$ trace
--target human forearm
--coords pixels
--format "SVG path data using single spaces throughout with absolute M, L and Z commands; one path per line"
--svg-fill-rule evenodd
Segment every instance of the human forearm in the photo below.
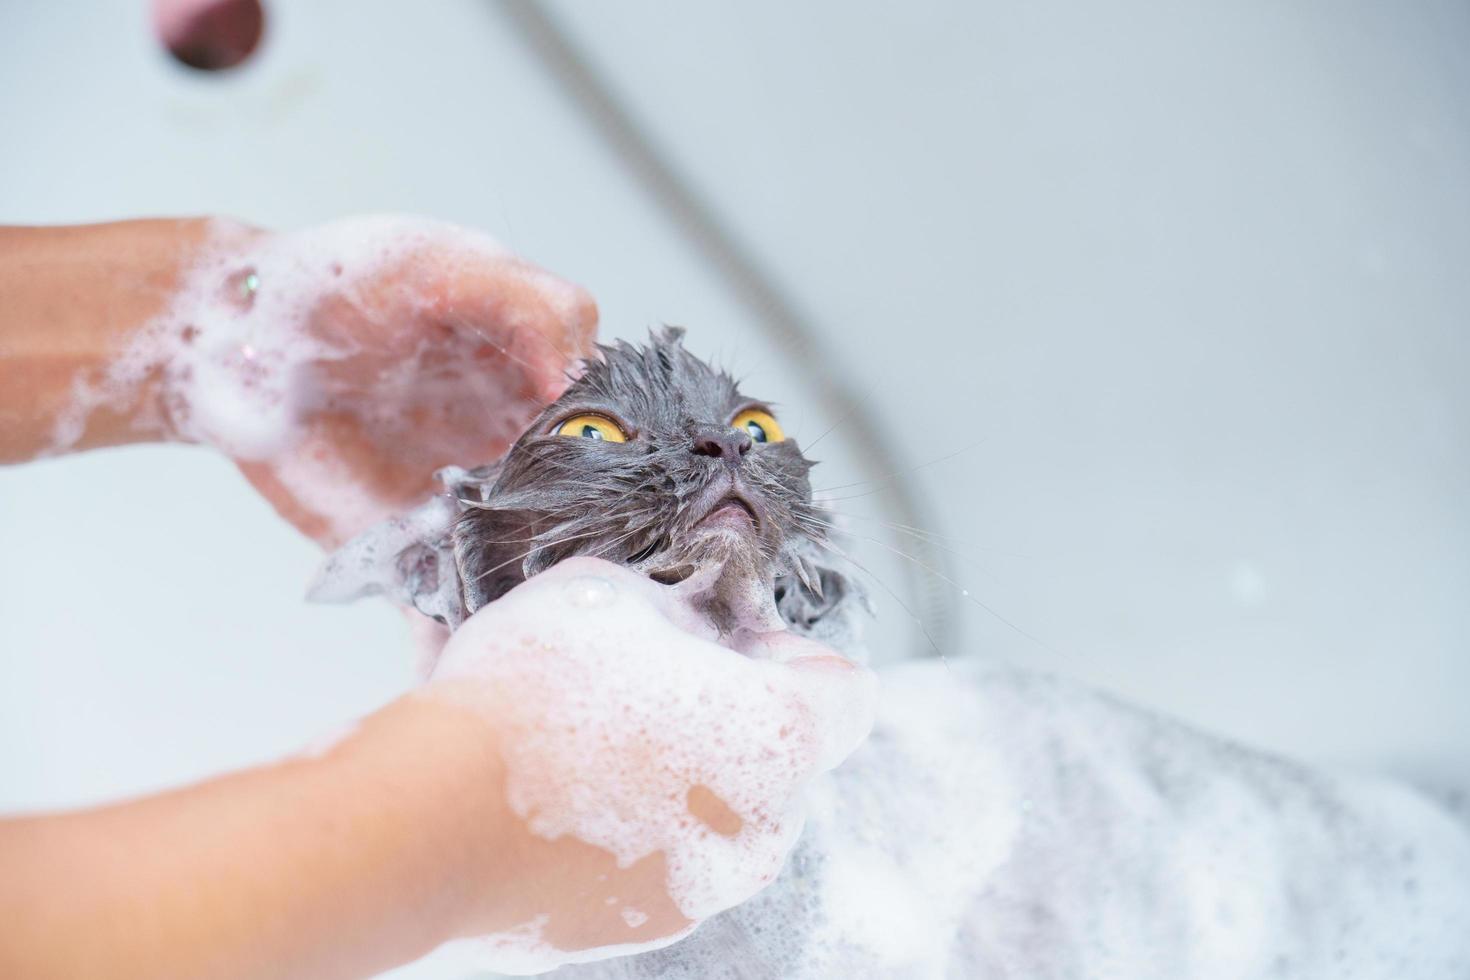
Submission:
M 155 378 L 116 392 L 90 412 L 70 418 L 79 386 L 97 382 L 141 327 L 166 308 L 192 255 L 206 238 L 209 222 L 191 219 L 160 219 L 55 228 L 0 227 L 0 463 L 14 463 L 56 451 L 162 439 L 170 437 Z
M 365 975 L 420 956 L 447 939 L 476 930 L 498 873 L 487 858 L 502 843 L 503 795 L 499 789 L 498 761 L 485 727 L 468 712 L 409 697 L 362 722 L 357 731 L 320 757 L 294 760 L 135 802 L 77 814 L 13 820 L 0 826 L 0 975 L 36 977 L 324 977 Z

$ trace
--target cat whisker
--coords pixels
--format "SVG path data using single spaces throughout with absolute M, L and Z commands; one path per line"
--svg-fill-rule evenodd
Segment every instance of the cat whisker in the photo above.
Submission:
M 866 486 L 876 487 L 910 475 L 919 470 L 950 460 L 975 448 L 988 440 L 988 435 L 972 442 L 950 453 L 921 463 L 914 466 L 883 474 L 880 478 L 869 481 L 861 481 L 821 488 L 814 488 L 813 493 L 820 494 L 838 490 Z
M 585 505 L 578 504 L 557 511 L 543 512 L 535 512 L 536 518 L 543 521 L 555 521 L 559 518 L 585 509 Z M 503 539 L 496 539 L 477 537 L 476 542 L 487 544 L 518 544 L 529 540 L 533 540 L 535 536 L 522 535 L 513 538 Z M 503 506 L 473 501 L 460 501 L 476 509 L 493 511 L 514 510 Z M 532 522 L 528 522 L 524 527 L 529 527 Z
M 461 316 L 452 315 L 445 318 L 445 322 L 456 329 L 467 330 L 479 337 L 481 341 L 512 361 L 532 371 L 533 375 L 540 372 L 543 366 L 534 364 L 512 353 L 508 347 L 491 339 L 490 335 L 471 320 Z M 513 327 L 511 331 L 511 339 L 523 336 L 534 336 L 561 360 L 569 360 L 572 352 L 560 348 L 549 339 L 538 331 Z
M 950 542 L 1002 554 L 1012 554 L 995 549 L 986 549 L 950 538 L 934 534 L 924 530 L 866 515 L 852 514 L 833 510 L 827 512 L 846 520 L 869 520 L 896 533 L 906 535 L 921 544 L 927 545 L 951 555 L 972 566 L 978 571 L 994 579 L 994 575 L 972 556 L 951 546 L 945 542 Z M 860 537 L 839 524 L 824 522 L 824 526 L 840 534 L 851 534 Z
M 958 591 L 962 597 L 983 610 L 996 620 L 1055 656 L 1066 660 L 1065 655 L 1050 644 L 1014 623 L 972 594 L 970 590 L 949 576 L 917 558 L 876 538 L 863 535 L 852 535 L 858 539 L 867 541 L 911 562 L 916 566 L 945 582 Z M 845 558 L 851 560 L 850 556 L 842 553 Z M 834 530 L 842 531 L 834 526 Z
M 831 433 L 855 414 L 858 409 L 854 406 L 846 411 L 827 427 L 811 444 L 801 446 L 803 453 L 809 453 L 817 445 Z
M 894 548 L 877 538 L 855 532 L 840 525 L 818 520 L 820 526 L 840 535 L 866 541 L 905 557 L 916 565 L 949 582 L 961 591 L 963 597 L 970 598 L 969 591 L 951 580 L 916 557 Z M 916 535 L 912 535 L 920 544 L 926 544 L 952 555 L 974 568 L 988 578 L 998 581 L 995 575 L 970 556 L 936 541 L 923 538 Z M 901 530 L 895 526 L 892 530 Z
M 922 620 L 903 599 L 880 578 L 869 569 L 854 559 L 838 546 L 829 542 L 824 542 L 823 546 L 864 573 L 894 599 L 916 625 L 934 652 L 945 665 L 947 670 L 951 670 L 947 657 L 935 641 Z
M 580 534 L 568 535 L 553 541 L 541 542 L 536 542 L 526 551 L 519 555 L 483 571 L 469 581 L 477 584 L 494 572 L 525 559 L 539 551 L 559 546 L 573 540 L 580 540 L 603 533 L 603 529 L 597 528 Z M 609 543 L 603 549 L 647 528 L 638 527 Z

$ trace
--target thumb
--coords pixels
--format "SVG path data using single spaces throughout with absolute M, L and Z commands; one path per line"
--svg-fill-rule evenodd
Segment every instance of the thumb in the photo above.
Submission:
M 785 666 L 799 677 L 803 705 L 811 714 L 815 729 L 820 734 L 820 747 L 815 767 L 819 772 L 835 768 L 858 748 L 871 730 L 875 719 L 878 691 L 876 675 L 870 670 L 822 647 L 820 652 L 805 653 L 785 662 Z

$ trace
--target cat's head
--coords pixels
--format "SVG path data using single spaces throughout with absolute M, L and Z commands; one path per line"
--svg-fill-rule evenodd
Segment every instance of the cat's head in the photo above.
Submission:
M 385 592 L 455 629 L 468 615 L 568 556 L 590 555 L 625 565 L 666 584 L 691 579 L 711 620 L 723 630 L 774 628 L 780 624 L 854 652 L 859 627 L 854 612 L 866 603 L 826 538 L 830 515 L 814 505 L 808 475 L 812 462 L 786 437 L 769 404 L 743 394 L 729 374 L 714 369 L 682 348 L 682 329 L 664 328 L 641 347 L 622 342 L 604 347 L 558 400 L 541 412 L 501 460 L 473 471 L 450 467 L 440 473 L 448 488 L 415 510 L 366 531 L 328 559 L 311 594 L 326 602 Z
M 626 565 L 665 583 L 679 581 L 712 561 L 737 568 L 747 578 L 769 582 L 784 616 L 801 597 L 808 606 L 821 605 L 828 586 L 843 590 L 834 573 L 809 561 L 825 540 L 825 521 L 813 504 L 808 474 L 812 464 L 784 433 L 769 404 L 742 393 L 734 380 L 683 349 L 681 329 L 664 328 L 642 347 L 623 342 L 600 348 L 600 355 L 558 400 L 541 413 L 476 492 L 460 497 L 466 508 L 453 529 L 454 552 L 466 611 L 472 613 L 530 576 L 571 555 L 591 555 Z

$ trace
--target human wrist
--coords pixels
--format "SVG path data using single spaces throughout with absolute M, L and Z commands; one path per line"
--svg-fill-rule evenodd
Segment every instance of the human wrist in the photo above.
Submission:
M 227 240 L 238 244 L 265 234 L 255 229 L 207 218 L 138 220 L 85 226 L 0 228 L 0 423 L 0 462 L 16 462 L 33 457 L 138 442 L 186 440 L 174 421 L 168 374 L 156 335 L 177 305 L 178 293 L 205 251 L 220 247 L 222 227 L 232 229 Z
M 153 385 L 140 384 L 118 392 L 89 411 L 78 411 L 77 404 L 128 346 L 130 334 L 167 305 L 181 256 L 196 233 L 188 221 L 152 220 L 85 226 L 0 228 L 0 462 L 16 462 L 72 450 L 165 438 Z
M 136 393 L 133 428 L 151 438 L 127 440 L 215 444 L 196 423 L 195 390 L 211 381 L 197 376 L 219 369 L 222 352 L 217 344 L 222 310 L 235 315 L 249 311 L 257 283 L 249 254 L 271 236 L 270 232 L 230 218 L 188 218 L 148 222 L 158 241 L 149 265 L 160 270 L 152 311 L 121 333 L 105 373 L 102 386 Z M 104 406 L 108 391 L 92 392 L 93 403 L 101 393 Z
M 537 811 L 516 805 L 509 788 L 507 756 L 514 741 L 537 741 L 525 725 L 528 718 L 541 718 L 531 728 L 553 724 L 535 690 L 489 678 L 462 676 L 431 681 L 409 697 L 439 724 L 453 729 L 457 747 L 474 746 L 492 759 L 488 767 L 472 753 L 453 752 L 448 767 L 486 793 L 462 810 L 469 822 L 467 844 L 456 859 L 464 899 L 457 909 L 455 937 L 483 941 L 483 966 L 501 972 L 543 972 L 550 962 L 575 962 L 589 957 L 585 951 L 626 943 L 664 945 L 693 926 L 668 895 L 666 855 L 660 850 L 624 864 L 613 852 L 573 834 L 550 834 L 537 825 Z M 616 806 L 603 787 L 564 770 L 553 754 L 538 761 L 540 778 L 575 784 L 601 800 L 594 806 Z M 616 769 L 620 760 L 604 756 L 609 769 Z M 520 724 L 504 724 L 511 715 L 520 715 Z M 526 752 L 516 754 L 525 764 Z
M 156 219 L 125 223 L 137 226 L 135 239 L 138 245 L 138 277 L 147 284 L 147 313 L 118 328 L 108 347 L 109 358 L 99 371 L 112 382 L 121 399 L 132 399 L 126 442 L 200 442 L 181 422 L 190 409 L 180 397 L 177 373 L 167 369 L 171 350 L 194 344 L 201 329 L 187 305 L 180 299 L 187 288 L 199 289 L 200 267 L 214 257 L 241 252 L 268 233 L 235 220 L 215 218 Z M 231 287 L 222 280 L 217 286 L 222 293 Z
M 359 722 L 353 731 L 323 754 L 322 761 L 343 791 L 369 801 L 391 849 L 383 858 L 387 872 L 401 879 L 404 905 L 411 908 L 429 948 L 449 940 L 483 933 L 486 922 L 494 918 L 494 902 L 512 885 L 514 856 L 501 846 L 506 818 L 503 769 L 493 726 L 481 715 L 450 698 L 430 697 L 416 691 L 393 702 Z

